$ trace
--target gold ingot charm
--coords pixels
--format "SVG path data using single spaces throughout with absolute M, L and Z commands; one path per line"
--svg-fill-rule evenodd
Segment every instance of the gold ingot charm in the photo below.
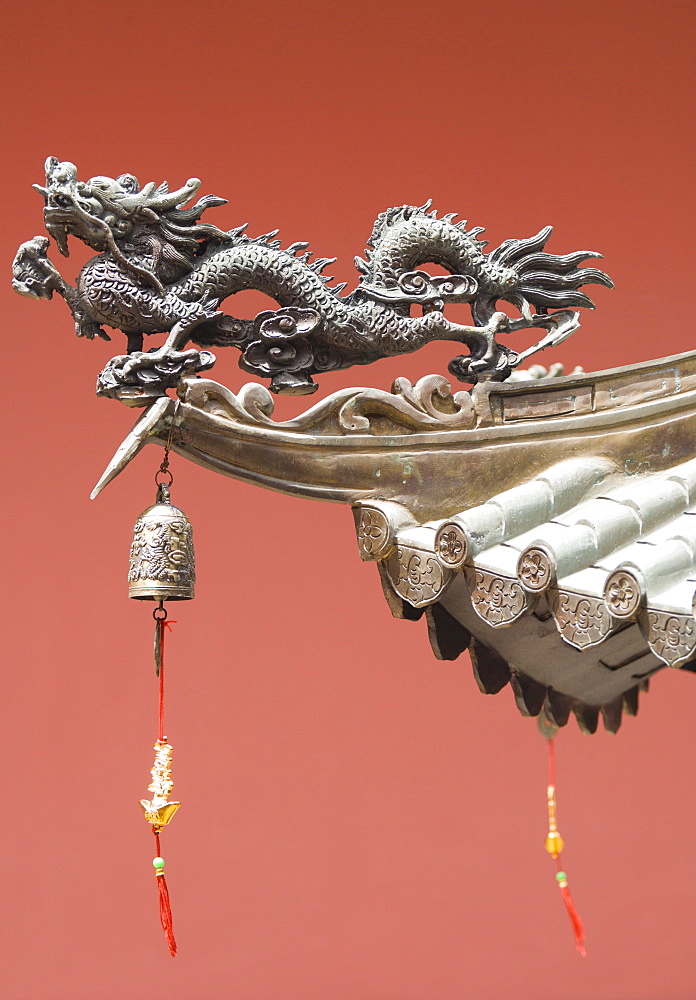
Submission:
M 187 516 L 170 502 L 168 485 L 159 485 L 155 505 L 148 508 L 140 515 L 134 527 L 128 576 L 129 586 L 129 597 L 141 600 L 186 600 L 194 598 L 195 572 L 195 561 L 191 525 Z
M 154 826 L 158 827 L 167 826 L 182 803 L 179 802 L 169 802 L 158 808 L 153 808 L 153 802 L 146 800 L 140 800 L 140 804 L 147 822 Z

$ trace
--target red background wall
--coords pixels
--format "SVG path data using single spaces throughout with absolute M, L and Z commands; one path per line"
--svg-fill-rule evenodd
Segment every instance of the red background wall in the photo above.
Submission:
M 390 205 L 425 201 L 486 226 L 492 243 L 555 223 L 551 251 L 598 247 L 618 287 L 597 292 L 598 310 L 551 359 L 593 370 L 693 348 L 689 316 L 693 286 L 693 4 L 681 3 L 316 3 L 93 4 L 68 0 L 6 9 L 3 84 L 8 155 L 4 169 L 3 396 L 5 602 L 0 842 L 2 846 L 1 995 L 21 1000 L 228 1000 L 683 1000 L 694 995 L 694 676 L 665 670 L 617 737 L 564 732 L 558 747 L 560 817 L 572 887 L 587 928 L 589 958 L 577 958 L 544 846 L 546 751 L 533 722 L 519 717 L 508 689 L 492 699 L 478 693 L 467 662 L 436 663 L 422 625 L 391 620 L 373 568 L 358 559 L 349 509 L 292 499 L 218 477 L 176 458 L 176 497 L 195 524 L 200 582 L 196 602 L 177 608 L 178 626 L 170 647 L 169 735 L 175 747 L 176 792 L 185 804 L 164 839 L 180 955 L 169 959 L 158 927 L 150 836 L 136 802 L 147 786 L 156 718 L 149 609 L 126 599 L 125 569 L 132 522 L 150 499 L 159 450 L 149 449 L 93 504 L 88 492 L 136 415 L 93 394 L 94 375 L 122 345 L 76 341 L 63 303 L 35 303 L 9 293 L 8 264 L 18 243 L 42 231 L 41 200 L 32 190 L 48 153 L 77 162 L 81 176 L 128 171 L 177 186 L 192 174 L 231 203 L 211 214 L 223 228 L 249 221 L 252 234 L 279 227 L 286 242 L 307 238 L 316 255 L 340 257 L 331 273 L 354 284 L 353 255 L 362 251 L 376 214 Z M 445 371 L 452 347 L 438 344 L 416 355 L 321 379 L 321 394 L 352 383 L 388 387 L 394 377 Z M 234 389 L 248 380 L 222 351 L 214 376 Z M 68 277 L 85 257 L 77 246 L 75 260 L 59 262 Z M 282 417 L 301 406 L 281 399 Z

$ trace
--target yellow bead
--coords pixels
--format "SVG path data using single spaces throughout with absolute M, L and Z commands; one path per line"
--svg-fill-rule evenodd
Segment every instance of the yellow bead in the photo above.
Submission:
M 548 834 L 545 841 L 545 848 L 547 852 L 555 858 L 561 853 L 564 847 L 564 842 L 562 837 L 556 830 Z

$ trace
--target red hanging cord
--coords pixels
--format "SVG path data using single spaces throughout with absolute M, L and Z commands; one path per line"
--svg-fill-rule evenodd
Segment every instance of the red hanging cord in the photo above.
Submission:
M 555 757 L 554 738 L 549 738 L 548 743 L 548 763 L 549 777 L 547 794 L 549 813 L 549 831 L 546 841 L 546 848 L 556 862 L 556 880 L 573 927 L 576 949 L 582 957 L 586 957 L 584 928 L 583 923 L 575 907 L 568 885 L 566 873 L 563 869 L 559 856 L 564 846 L 563 841 L 558 832 L 556 823 L 555 772 Z
M 161 855 L 159 831 L 161 827 L 153 826 L 156 848 L 156 856 L 153 862 L 158 887 L 160 920 L 171 956 L 175 956 L 177 952 L 177 947 L 173 932 L 173 925 L 171 908 L 168 889 L 164 872 L 164 861 Z M 166 610 L 162 600 L 153 613 L 158 633 L 156 647 L 157 651 L 158 685 L 158 742 L 162 744 L 166 743 L 164 723 L 164 660 L 165 632 L 176 622 L 168 620 Z

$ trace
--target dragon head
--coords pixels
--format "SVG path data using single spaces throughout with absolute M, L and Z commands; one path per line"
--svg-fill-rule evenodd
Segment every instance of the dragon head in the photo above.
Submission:
M 116 250 L 115 243 L 130 236 L 136 227 L 159 222 L 161 217 L 173 212 L 183 222 L 189 223 L 197 220 L 204 209 L 212 204 L 224 204 L 224 199 L 203 198 L 194 208 L 181 212 L 180 207 L 190 200 L 200 187 L 200 179 L 190 178 L 180 190 L 170 192 L 165 182 L 158 187 L 152 181 L 141 188 L 136 177 L 130 174 L 123 174 L 116 178 L 97 176 L 83 182 L 77 179 L 77 170 L 74 164 L 50 156 L 45 163 L 46 186 L 33 185 L 45 198 L 44 218 L 47 230 L 64 256 L 69 256 L 68 236 L 73 235 L 97 251 Z

